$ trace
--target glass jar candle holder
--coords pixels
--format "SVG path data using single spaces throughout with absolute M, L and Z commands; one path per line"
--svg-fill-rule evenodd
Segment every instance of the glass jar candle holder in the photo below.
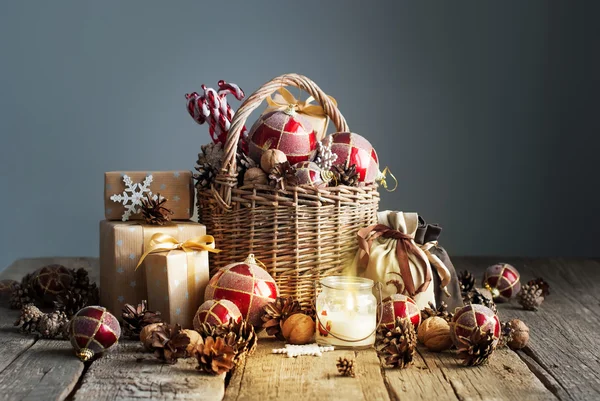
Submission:
M 316 342 L 321 345 L 332 345 L 338 348 L 368 348 L 374 345 L 376 336 L 377 320 L 377 300 L 373 293 L 374 282 L 369 279 L 347 276 L 330 276 L 319 280 L 321 290 L 316 300 L 316 315 L 317 319 L 316 336 Z

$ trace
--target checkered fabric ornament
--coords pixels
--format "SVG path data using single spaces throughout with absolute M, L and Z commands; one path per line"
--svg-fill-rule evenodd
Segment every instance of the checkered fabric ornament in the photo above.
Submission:
M 334 133 L 331 137 L 331 151 L 337 155 L 337 159 L 333 162 L 333 165 L 347 166 L 356 165 L 356 170 L 359 175 L 359 182 L 370 183 L 374 182 L 377 178 L 379 174 L 379 162 L 377 154 L 370 142 L 360 135 L 354 133 L 345 132 L 341 133 Z
M 490 331 L 495 339 L 494 346 L 497 344 L 500 336 L 501 324 L 496 314 L 490 309 L 485 306 L 477 304 L 470 304 L 461 308 L 456 311 L 450 324 L 451 327 L 450 334 L 454 344 L 458 349 L 462 346 L 469 345 L 469 339 L 474 330 Z
M 330 181 L 329 172 L 323 172 L 321 168 L 317 164 L 313 162 L 305 161 L 307 162 L 303 162 L 295 164 L 297 183 L 299 185 L 309 185 L 317 187 L 326 187 Z
M 248 136 L 249 148 L 249 155 L 255 162 L 259 163 L 263 152 L 269 149 L 277 149 L 281 151 L 286 155 L 289 162 L 293 165 L 297 163 L 310 160 L 315 155 L 317 144 L 317 135 L 309 121 L 300 114 L 296 113 L 293 108 L 283 111 L 272 111 L 261 116 L 253 126 Z
M 506 302 L 517 295 L 521 289 L 520 275 L 514 266 L 504 263 L 500 263 L 491 266 L 486 269 L 483 280 L 483 286 L 488 289 L 489 289 L 495 302 Z
M 393 294 L 382 301 L 381 307 L 383 310 L 382 320 L 380 326 L 384 326 L 389 329 L 393 329 L 395 325 L 395 321 L 396 317 L 407 318 L 411 321 L 416 331 L 421 323 L 421 315 L 418 307 L 415 301 L 411 298 L 402 294 Z
M 205 292 L 205 300 L 220 300 L 225 299 L 234 303 L 239 309 L 244 319 L 245 319 L 256 328 L 262 328 L 262 322 L 261 316 L 263 312 L 263 308 L 266 304 L 275 300 L 279 294 L 279 291 L 275 281 L 265 270 L 258 265 L 252 254 L 243 262 L 230 264 L 218 270 L 208 283 Z
M 33 286 L 37 295 L 38 294 L 47 303 L 51 303 L 55 300 L 57 296 L 65 292 L 71 285 L 73 281 L 73 277 L 67 268 L 61 265 L 55 264 L 42 267 L 33 274 Z
M 207 323 L 213 325 L 220 325 L 228 323 L 232 319 L 239 323 L 242 318 L 239 308 L 232 302 L 225 299 L 220 300 L 207 300 L 200 306 L 195 315 L 193 321 L 193 326 L 196 330 L 200 330 L 202 323 Z
M 74 315 L 69 324 L 69 335 L 70 341 L 78 357 L 83 361 L 87 361 L 95 356 L 99 356 L 117 344 L 121 333 L 121 329 L 117 318 L 106 310 L 106 308 L 99 306 L 89 306 L 80 310 Z

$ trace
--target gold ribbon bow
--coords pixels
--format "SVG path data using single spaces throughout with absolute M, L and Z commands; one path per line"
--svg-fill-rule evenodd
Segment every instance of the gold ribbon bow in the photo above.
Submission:
M 430 249 L 438 246 L 438 241 L 431 241 L 419 246 L 424 252 L 427 256 L 429 260 L 431 265 L 435 267 L 441 282 L 440 283 L 440 287 L 444 292 L 446 296 L 450 297 L 450 293 L 448 292 L 447 287 L 451 279 L 451 275 L 449 270 L 440 258 L 430 252 Z
M 391 228 L 382 224 L 376 224 L 359 230 L 357 234 L 357 239 L 361 252 L 360 261 L 363 266 L 367 266 L 372 242 L 377 238 L 381 237 L 398 241 L 396 245 L 396 255 L 398 262 L 401 275 L 407 292 L 412 296 L 425 291 L 428 287 L 432 279 L 431 270 L 426 268 L 424 272 L 424 282 L 416 289 L 410 266 L 408 254 L 410 253 L 422 261 L 424 266 L 428 265 L 427 261 L 418 250 L 419 249 L 414 242 L 414 237 Z
M 218 253 L 222 251 L 215 248 L 215 241 L 213 236 L 206 235 L 193 238 L 181 243 L 176 239 L 169 235 L 161 233 L 157 233 L 152 236 L 148 246 L 148 250 L 142 255 L 136 267 L 136 269 L 140 266 L 145 258 L 152 253 L 159 253 L 165 251 L 178 250 L 182 250 L 186 253 L 192 251 L 207 251 L 213 253 Z
M 280 111 L 291 110 L 311 116 L 318 117 L 325 117 L 327 116 L 322 106 L 317 104 L 311 104 L 315 100 L 313 96 L 310 96 L 304 101 L 296 99 L 287 89 L 282 87 L 278 89 L 279 94 L 281 97 L 281 101 L 278 97 L 274 99 L 269 96 L 266 100 L 269 106 L 265 111 L 265 113 L 273 111 Z M 336 100 L 332 97 L 328 96 L 331 101 L 337 106 Z

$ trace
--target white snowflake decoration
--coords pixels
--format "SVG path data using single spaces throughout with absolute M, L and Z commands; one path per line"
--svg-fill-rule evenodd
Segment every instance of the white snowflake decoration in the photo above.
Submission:
M 159 198 L 151 192 L 150 187 L 153 180 L 153 175 L 147 175 L 142 184 L 138 183 L 133 183 L 132 179 L 127 175 L 123 175 L 123 180 L 126 186 L 126 187 L 122 194 L 115 194 L 110 197 L 111 200 L 115 202 L 120 203 L 126 208 L 122 216 L 122 221 L 128 221 L 131 215 L 139 213 L 140 211 L 138 207 L 142 204 L 141 200 L 146 196 L 146 194 L 156 201 Z
M 329 171 L 334 163 L 337 159 L 337 154 L 333 153 L 331 149 L 332 144 L 331 141 L 331 137 L 327 137 L 322 141 L 317 141 L 317 152 L 314 161 L 321 169 L 325 171 Z
M 306 355 L 316 356 L 321 357 L 323 352 L 333 351 L 335 347 L 331 346 L 320 346 L 314 342 L 313 344 L 299 345 L 286 344 L 285 348 L 275 349 L 271 350 L 273 354 L 286 354 L 288 358 Z

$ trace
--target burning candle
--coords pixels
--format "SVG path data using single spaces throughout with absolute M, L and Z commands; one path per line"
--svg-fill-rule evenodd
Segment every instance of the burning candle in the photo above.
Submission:
M 373 346 L 375 339 L 377 302 L 372 290 L 374 282 L 365 278 L 342 276 L 330 276 L 320 280 L 321 292 L 316 299 L 316 311 L 318 319 L 316 333 L 316 342 L 322 345 L 331 345 L 344 348 L 367 348 Z

